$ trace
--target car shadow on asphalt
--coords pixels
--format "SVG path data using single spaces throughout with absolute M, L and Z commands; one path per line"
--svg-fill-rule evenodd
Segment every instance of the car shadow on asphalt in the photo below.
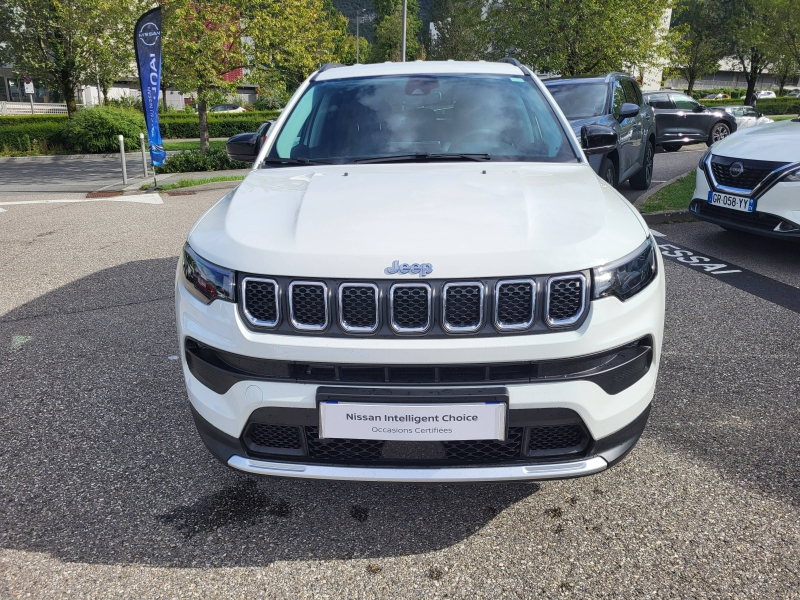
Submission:
M 280 560 L 367 559 L 425 553 L 456 545 L 479 534 L 489 522 L 500 518 L 531 541 L 551 534 L 520 518 L 514 506 L 536 495 L 537 484 L 437 485 L 376 484 L 262 478 L 233 471 L 211 457 L 194 429 L 177 354 L 173 298 L 175 257 L 126 263 L 85 277 L 28 302 L 0 317 L 0 399 L 3 421 L 0 468 L 0 548 L 47 553 L 63 561 L 184 567 L 264 565 Z M 795 504 L 800 502 L 800 470 L 798 436 L 797 322 L 788 323 L 783 312 L 771 314 L 760 299 L 750 296 L 736 301 L 738 311 L 759 317 L 731 324 L 727 311 L 713 311 L 719 290 L 700 286 L 687 268 L 668 265 L 667 332 L 655 406 L 645 435 L 670 453 L 722 471 L 728 480 Z
M 279 560 L 374 558 L 424 553 L 455 545 L 477 534 L 485 525 L 539 490 L 538 484 L 436 485 L 373 484 L 262 478 L 233 471 L 215 460 L 203 445 L 193 426 L 177 351 L 172 292 L 176 258 L 131 262 L 92 274 L 35 299 L 0 317 L 0 400 L 4 417 L 0 466 L 0 547 L 46 553 L 67 562 L 132 563 L 179 567 L 263 565 Z

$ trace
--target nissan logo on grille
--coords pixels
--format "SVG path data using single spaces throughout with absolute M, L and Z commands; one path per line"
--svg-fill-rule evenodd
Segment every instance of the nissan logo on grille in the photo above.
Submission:
M 729 168 L 730 175 L 733 177 L 737 177 L 741 175 L 744 170 L 744 165 L 740 162 L 736 162 L 731 164 Z
M 399 274 L 405 275 L 406 274 L 418 274 L 421 278 L 433 272 L 433 270 L 431 263 L 414 263 L 410 264 L 404 263 L 400 264 L 398 260 L 395 260 L 392 265 L 384 269 L 385 273 L 390 275 Z

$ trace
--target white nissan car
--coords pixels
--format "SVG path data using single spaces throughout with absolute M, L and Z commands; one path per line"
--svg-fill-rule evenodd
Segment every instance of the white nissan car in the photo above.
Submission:
M 800 240 L 800 119 L 767 124 L 755 128 L 742 130 L 715 144 L 703 155 L 697 168 L 696 185 L 690 209 L 698 218 L 721 226 L 726 229 L 741 231 L 778 238 Z
M 191 229 L 176 275 L 176 312 L 184 374 L 194 419 L 203 441 L 217 458 L 236 470 L 275 476 L 396 482 L 460 482 L 530 480 L 590 475 L 614 465 L 635 445 L 648 419 L 658 371 L 665 313 L 663 263 L 647 226 L 632 205 L 594 173 L 585 156 L 616 147 L 616 133 L 606 126 L 585 126 L 580 144 L 542 82 L 514 59 L 497 62 L 418 62 L 348 66 L 326 65 L 301 85 L 255 155 L 256 144 L 231 142 L 227 149 L 234 158 L 255 161 L 248 178 L 215 205 Z

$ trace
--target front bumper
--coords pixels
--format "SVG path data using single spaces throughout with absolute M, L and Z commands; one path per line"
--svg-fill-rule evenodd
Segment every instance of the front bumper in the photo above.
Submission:
M 595 442 L 585 456 L 575 460 L 502 465 L 470 466 L 401 467 L 327 465 L 287 461 L 278 461 L 248 457 L 246 447 L 240 439 L 229 436 L 215 428 L 192 409 L 196 427 L 205 445 L 218 460 L 236 470 L 262 475 L 315 479 L 347 480 L 351 481 L 456 483 L 537 480 L 568 478 L 590 475 L 603 471 L 621 461 L 635 445 L 645 428 L 651 407 L 648 403 L 644 411 L 633 421 L 619 431 Z
M 727 228 L 777 239 L 800 240 L 800 182 L 778 182 L 761 195 L 756 197 L 754 213 L 749 213 L 708 205 L 708 195 L 711 188 L 704 170 L 698 166 L 696 173 L 696 186 L 689 209 L 696 218 Z
M 351 339 L 256 333 L 246 329 L 234 304 L 219 301 L 206 305 L 196 300 L 180 283 L 176 283 L 176 312 L 183 368 L 189 398 L 200 435 L 217 459 L 234 468 L 255 473 L 295 477 L 390 481 L 493 481 L 571 477 L 599 472 L 617 461 L 635 444 L 645 426 L 657 379 L 664 319 L 664 279 L 662 258 L 657 253 L 658 276 L 646 289 L 624 303 L 612 297 L 592 302 L 585 322 L 576 330 L 544 334 L 469 338 Z M 266 377 L 238 378 L 214 392 L 203 375 L 194 376 L 187 357 L 191 342 L 256 360 L 361 365 L 497 365 L 527 361 L 541 363 L 605 353 L 643 339 L 650 340 L 652 349 L 646 372 L 623 389 L 604 388 L 600 382 L 586 378 L 498 382 L 507 390 L 509 423 L 527 411 L 560 410 L 571 412 L 585 431 L 587 443 L 576 455 L 539 458 L 522 453 L 509 464 L 402 465 L 326 464 L 301 456 L 267 457 L 252 453 L 245 442 L 248 425 L 259 411 L 304 413 L 316 419 L 318 383 L 298 380 L 279 381 Z M 411 385 L 416 390 L 459 389 L 458 385 Z M 297 427 L 314 427 L 316 421 L 286 422 Z M 372 389 L 394 387 L 377 383 L 356 385 Z M 517 423 L 522 429 L 534 426 L 534 422 Z M 325 385 L 345 385 L 334 381 Z

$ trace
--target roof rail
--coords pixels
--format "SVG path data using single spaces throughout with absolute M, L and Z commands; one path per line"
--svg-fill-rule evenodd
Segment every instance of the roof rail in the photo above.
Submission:
M 524 75 L 531 77 L 533 75 L 529 69 L 520 63 L 518 59 L 511 57 L 506 57 L 498 60 L 497 62 L 510 64 L 516 66 L 522 71 Z
M 329 62 L 322 65 L 313 76 L 310 81 L 314 81 L 318 75 L 327 70 L 333 68 L 343 67 L 342 63 L 334 62 Z

